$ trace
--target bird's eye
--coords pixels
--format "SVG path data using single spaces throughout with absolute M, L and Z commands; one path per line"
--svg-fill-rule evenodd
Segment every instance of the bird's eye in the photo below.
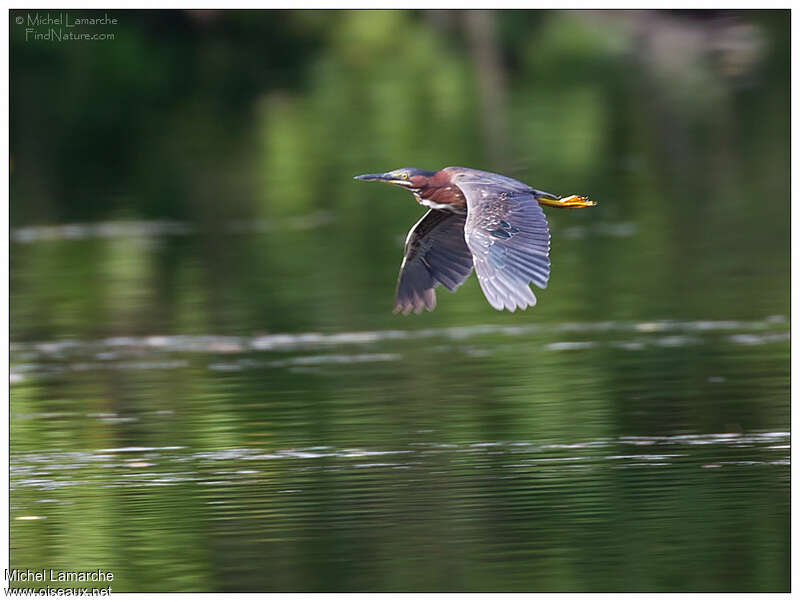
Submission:
M 402 177 L 404 180 L 408 180 L 409 178 L 409 177 L 408 173 L 404 173 L 403 172 Z

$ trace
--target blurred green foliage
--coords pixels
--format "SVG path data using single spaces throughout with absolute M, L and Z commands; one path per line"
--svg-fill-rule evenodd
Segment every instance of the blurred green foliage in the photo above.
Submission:
M 219 330 L 378 326 L 367 318 L 390 296 L 400 241 L 420 211 L 399 191 L 353 183 L 354 174 L 411 165 L 430 169 L 452 164 L 494 168 L 545 190 L 590 193 L 601 205 L 591 212 L 550 212 L 555 257 L 552 301 L 536 309 L 544 318 L 749 317 L 788 312 L 789 166 L 788 12 L 723 13 L 503 11 L 490 15 L 507 104 L 499 105 L 509 131 L 500 137 L 504 157 L 490 156 L 485 143 L 477 57 L 459 11 L 120 12 L 113 41 L 61 43 L 24 40 L 20 27 L 12 26 L 12 224 L 45 224 L 89 220 L 174 218 L 194 224 L 208 235 L 197 241 L 135 246 L 115 259 L 112 243 L 97 242 L 87 249 L 78 275 L 66 275 L 60 250 L 13 248 L 12 288 L 27 299 L 15 309 L 32 317 L 12 325 L 14 335 L 48 337 L 86 327 L 95 334 L 135 330 Z M 566 246 L 559 229 L 630 222 L 637 233 L 623 245 L 587 239 Z M 110 261 L 116 273 L 127 260 L 137 264 L 139 292 L 117 327 L 119 304 L 113 297 L 127 295 L 101 266 Z M 486 312 L 483 301 L 470 283 L 437 314 L 446 323 Z M 269 236 L 243 239 L 223 234 L 229 220 L 259 220 L 271 229 Z M 313 223 L 312 213 L 332 222 L 308 231 L 285 228 L 287 218 Z M 50 291 L 40 283 L 68 279 Z M 54 319 L 68 330 L 44 327 Z M 177 303 L 196 312 L 171 311 Z
M 157 315 L 166 298 L 183 293 L 177 282 L 221 280 L 222 287 L 200 305 L 220 316 L 201 320 L 224 330 L 262 319 L 262 311 L 278 317 L 264 328 L 311 327 L 306 315 L 331 316 L 325 323 L 352 326 L 361 301 L 350 294 L 382 281 L 381 296 L 389 296 L 401 238 L 420 212 L 401 192 L 353 183 L 354 174 L 406 166 L 437 168 L 452 164 L 494 168 L 548 191 L 590 193 L 601 205 L 591 212 L 549 212 L 554 232 L 554 284 L 572 281 L 556 315 L 568 316 L 570 303 L 583 318 L 596 307 L 595 317 L 702 315 L 757 316 L 788 311 L 789 172 L 789 12 L 501 11 L 488 16 L 504 73 L 502 156 L 490 156 L 484 136 L 477 53 L 464 25 L 465 13 L 445 11 L 185 11 L 151 12 L 119 11 L 114 41 L 63 43 L 25 41 L 21 27 L 12 26 L 12 225 L 119 219 L 181 219 L 209 234 L 202 248 L 175 242 L 176 254 L 139 246 L 149 272 L 140 276 L 159 293 L 139 298 L 143 315 Z M 638 234 L 622 246 L 583 241 L 562 252 L 558 229 L 630 221 Z M 229 220 L 263 220 L 275 230 L 264 240 L 236 240 L 221 233 Z M 40 253 L 15 247 L 13 288 L 20 291 Z M 285 218 L 305 219 L 321 210 L 332 224 L 312 232 L 286 231 Z M 76 294 L 85 286 L 120 291 L 104 274 L 85 264 Z M 273 286 L 285 276 L 326 291 L 321 299 L 303 285 Z M 40 298 L 40 283 L 61 276 L 36 274 L 26 292 Z M 696 293 L 712 284 L 725 301 Z M 159 327 L 179 330 L 178 312 Z M 107 245 L 98 242 L 90 257 L 106 255 Z M 757 298 L 738 278 L 753 278 Z M 682 305 L 675 308 L 672 294 L 681 294 Z M 97 298 L 85 310 L 95 316 Z M 193 290 L 193 304 L 206 292 Z
M 608 321 L 755 320 L 789 313 L 789 59 L 789 11 L 503 11 L 479 15 L 484 28 L 471 29 L 462 11 L 115 11 L 114 41 L 56 43 L 28 40 L 11 10 L 11 339 L 15 342 L 134 336 L 381 331 L 476 325 L 551 325 L 550 335 L 507 337 L 499 330 L 465 342 L 428 339 L 376 344 L 367 351 L 398 354 L 403 361 L 302 370 L 255 368 L 229 374 L 208 369 L 226 353 L 176 355 L 184 363 L 169 369 L 103 369 L 104 358 L 49 357 L 64 373 L 40 380 L 23 369 L 32 361 L 12 348 L 12 362 L 24 379 L 12 386 L 12 454 L 182 444 L 188 451 L 314 447 L 398 449 L 413 445 L 508 441 L 607 442 L 621 436 L 789 429 L 789 350 L 787 341 L 748 346 L 706 333 L 633 351 L 612 346 L 618 333 L 591 329 Z M 789 589 L 788 481 L 781 465 L 758 464 L 764 472 L 704 471 L 690 449 L 684 464 L 633 474 L 599 457 L 587 472 L 537 469 L 520 476 L 497 456 L 483 464 L 466 456 L 431 456 L 404 471 L 331 473 L 312 464 L 259 463 L 259 476 L 224 490 L 208 483 L 219 465 L 197 459 L 180 486 L 91 489 L 74 483 L 129 483 L 126 465 L 68 467 L 48 520 L 13 523 L 12 558 L 24 564 L 115 564 L 123 589 L 421 589 L 654 590 Z M 352 181 L 353 175 L 410 166 L 434 169 L 449 165 L 493 169 L 555 193 L 588 193 L 600 206 L 581 212 L 551 211 L 553 277 L 535 309 L 511 314 L 491 311 L 473 277 L 453 296 L 441 290 L 436 312 L 402 319 L 389 314 L 402 240 L 422 211 L 404 191 Z M 64 224 L 169 220 L 177 234 L 106 235 Z M 34 512 L 43 494 L 25 482 L 12 495 L 16 512 Z M 586 351 L 548 351 L 567 337 L 590 343 Z M 185 457 L 148 470 L 180 473 Z M 557 329 L 572 322 L 589 325 L 582 334 Z M 51 239 L 25 227 L 56 226 Z
M 24 39 L 24 28 L 12 25 L 12 131 L 13 185 L 12 222 L 16 224 L 131 216 L 198 218 L 209 215 L 249 215 L 284 211 L 302 212 L 339 203 L 361 204 L 368 193 L 354 189 L 346 176 L 368 166 L 482 164 L 490 160 L 481 150 L 475 75 L 460 13 L 394 11 L 152 12 L 119 11 L 114 41 L 60 45 Z M 763 153 L 783 168 L 788 150 L 788 13 L 779 11 L 745 14 L 600 12 L 502 12 L 493 21 L 509 79 L 512 165 L 499 166 L 552 187 L 607 183 L 610 190 L 591 191 L 627 211 L 635 205 L 651 211 L 656 198 L 612 198 L 614 179 L 652 164 L 690 184 L 713 178 L 703 161 L 738 162 Z M 766 174 L 752 173 L 730 188 L 765 184 Z M 659 196 L 670 196 L 680 184 L 670 177 Z

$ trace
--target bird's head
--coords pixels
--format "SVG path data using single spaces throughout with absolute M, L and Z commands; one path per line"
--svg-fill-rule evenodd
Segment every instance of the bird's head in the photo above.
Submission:
M 354 177 L 355 180 L 383 182 L 397 185 L 413 191 L 421 189 L 427 185 L 429 180 L 436 172 L 424 170 L 417 168 L 402 168 L 384 173 L 366 174 Z

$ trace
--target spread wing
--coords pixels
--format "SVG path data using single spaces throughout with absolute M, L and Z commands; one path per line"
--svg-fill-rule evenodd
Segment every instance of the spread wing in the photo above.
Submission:
M 409 231 L 405 244 L 404 257 L 398 279 L 396 301 L 394 312 L 402 311 L 405 316 L 412 310 L 419 314 L 424 307 L 429 311 L 434 309 L 436 302 L 434 288 L 440 283 L 452 292 L 469 276 L 473 267 L 472 255 L 467 247 L 464 236 L 465 215 L 431 208 Z
M 530 281 L 540 288 L 545 288 L 549 279 L 550 265 L 549 256 L 550 236 L 545 215 L 535 198 L 533 190 L 522 183 L 505 177 L 501 180 L 492 174 L 473 171 L 454 180 L 467 198 L 468 214 L 465 229 L 465 239 L 473 255 L 475 268 L 481 288 L 490 304 L 497 310 L 523 308 L 535 305 L 536 299 L 529 286 Z

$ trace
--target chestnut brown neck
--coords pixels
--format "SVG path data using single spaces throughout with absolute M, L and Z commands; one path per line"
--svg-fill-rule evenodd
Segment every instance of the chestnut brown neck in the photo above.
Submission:
M 451 183 L 448 174 L 440 170 L 432 175 L 415 193 L 416 198 L 421 204 L 438 209 L 447 209 L 459 213 L 465 213 L 467 207 L 466 200 L 462 192 L 456 185 Z

